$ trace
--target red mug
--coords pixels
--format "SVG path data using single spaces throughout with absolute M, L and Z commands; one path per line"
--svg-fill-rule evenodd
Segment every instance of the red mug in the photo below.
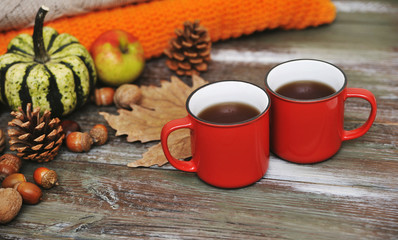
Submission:
M 164 125 L 161 134 L 161 142 L 164 153 L 171 165 L 180 170 L 190 172 L 195 172 L 200 179 L 213 186 L 224 188 L 238 188 L 253 184 L 262 178 L 268 169 L 269 159 L 269 111 L 270 101 L 266 91 L 255 85 L 248 82 L 229 80 L 207 84 L 197 89 L 188 97 L 186 102 L 187 116 L 180 119 L 173 120 Z M 199 118 L 198 114 L 203 110 L 216 104 L 226 102 L 238 102 L 247 104 L 256 108 L 261 114 L 243 121 L 234 123 L 214 123 Z M 178 160 L 171 155 L 167 145 L 167 140 L 170 133 L 180 128 L 189 128 L 191 132 L 191 143 L 192 159 L 188 161 Z
M 360 137 L 368 131 L 372 124 L 375 118 L 377 109 L 375 97 L 370 91 L 358 88 L 346 88 L 347 80 L 345 74 L 337 67 L 329 63 L 323 61 L 310 59 L 299 59 L 282 63 L 272 68 L 267 75 L 265 81 L 266 89 L 270 96 L 272 104 L 270 115 L 270 143 L 271 151 L 281 158 L 292 162 L 301 163 L 315 163 L 328 159 L 338 152 L 343 141 Z M 333 88 L 336 92 L 326 97 L 307 100 L 300 100 L 284 96 L 276 92 L 278 88 L 286 84 L 301 80 L 311 80 L 327 84 Z M 344 130 L 344 103 L 346 99 L 352 97 L 366 99 L 370 103 L 371 111 L 367 121 L 359 128 L 352 130 Z

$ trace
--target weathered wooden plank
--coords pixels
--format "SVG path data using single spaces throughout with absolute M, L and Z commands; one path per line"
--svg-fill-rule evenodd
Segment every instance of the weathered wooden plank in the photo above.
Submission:
M 54 162 L 49 164 L 59 172 L 61 185 L 45 192 L 43 202 L 35 206 L 24 206 L 20 216 L 11 224 L 12 228 L 4 228 L 2 232 L 12 235 L 16 228 L 20 234 L 38 232 L 44 236 L 60 237 L 64 236 L 73 237 L 84 236 L 93 238 L 98 237 L 109 238 L 126 236 L 135 237 L 168 236 L 176 238 L 217 237 L 224 239 L 238 238 L 246 236 L 252 239 L 260 239 L 266 236 L 289 237 L 299 236 L 304 238 L 312 236 L 314 229 L 325 238 L 332 237 L 352 239 L 368 234 L 368 227 L 383 230 L 382 236 L 389 237 L 396 233 L 394 222 L 397 218 L 394 193 L 370 186 L 342 186 L 341 181 L 319 184 L 302 181 L 275 180 L 269 177 L 248 188 L 233 190 L 224 190 L 205 185 L 192 174 L 173 171 L 159 171 L 148 169 L 127 169 L 123 167 L 96 163 L 95 168 L 84 168 L 87 164 L 75 162 Z
M 211 82 L 226 79 L 238 79 L 250 81 L 264 88 L 264 78 L 269 69 L 280 62 L 296 58 L 316 58 L 332 62 L 345 71 L 349 82 L 347 86 L 366 88 L 375 94 L 378 104 L 378 114 L 375 122 L 369 132 L 360 138 L 343 143 L 341 150 L 329 160 L 317 164 L 303 165 L 290 163 L 271 156 L 269 170 L 261 181 L 247 188 L 228 190 L 211 187 L 199 180 L 195 174 L 178 171 L 170 166 L 147 168 L 127 168 L 125 164 L 139 158 L 152 143 L 127 143 L 124 137 L 114 137 L 115 131 L 110 129 L 110 140 L 106 145 L 92 148 L 89 153 L 72 153 L 63 148 L 54 161 L 44 164 L 25 162 L 22 171 L 31 182 L 34 168 L 44 165 L 57 171 L 60 177 L 60 186 L 44 191 L 44 199 L 40 204 L 33 206 L 24 205 L 18 217 L 8 225 L 0 226 L 0 238 L 5 239 L 122 239 L 126 238 L 147 239 L 207 239 L 212 238 L 227 239 L 395 239 L 398 235 L 398 103 L 398 36 L 397 32 L 398 14 L 398 4 L 395 0 L 375 1 L 340 0 L 335 2 L 339 10 L 337 20 L 331 25 L 297 31 L 268 31 L 214 44 L 212 54 L 213 60 L 208 72 L 201 76 Z M 350 99 L 346 101 L 345 126 L 349 130 L 361 125 L 369 115 L 369 107 L 365 100 Z M 107 123 L 97 112 L 102 111 L 116 113 L 115 107 L 99 107 L 89 104 L 81 110 L 67 117 L 79 122 L 86 132 L 96 123 Z M 147 66 L 138 84 L 159 84 L 162 79 L 169 79 L 172 74 L 164 65 L 165 57 L 148 61 Z M 0 128 L 5 129 L 11 117 L 6 110 L 0 110 Z M 185 82 L 190 83 L 189 78 L 182 78 Z

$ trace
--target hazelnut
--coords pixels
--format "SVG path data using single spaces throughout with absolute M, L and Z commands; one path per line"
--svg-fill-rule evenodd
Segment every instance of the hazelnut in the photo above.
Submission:
M 136 85 L 132 84 L 124 84 L 122 85 L 116 89 L 114 96 L 114 100 L 113 100 L 117 108 L 131 109 L 131 105 L 136 103 L 140 100 L 142 96 L 142 92 L 140 88 Z
M 22 198 L 21 196 L 15 189 L 11 188 L 4 188 L 0 189 L 0 224 L 4 224 L 9 222 L 16 217 L 20 210 L 22 205 Z
M 95 145 L 104 145 L 108 138 L 108 132 L 106 126 L 105 126 L 102 124 L 97 124 L 91 129 L 89 133 Z
M 69 150 L 73 152 L 86 152 L 90 150 L 93 143 L 93 141 L 89 133 L 85 132 L 84 133 L 80 132 L 71 132 L 66 139 L 66 145 Z

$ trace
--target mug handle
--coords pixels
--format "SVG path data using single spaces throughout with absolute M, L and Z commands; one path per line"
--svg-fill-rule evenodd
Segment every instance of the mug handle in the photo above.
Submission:
M 173 120 L 165 124 L 162 129 L 161 134 L 161 143 L 163 151 L 167 159 L 170 163 L 173 166 L 177 169 L 188 172 L 196 172 L 197 170 L 197 166 L 193 158 L 191 160 L 187 161 L 182 161 L 177 159 L 172 156 L 169 150 L 167 142 L 170 133 L 176 130 L 183 128 L 188 128 L 192 130 L 193 130 L 193 125 L 191 121 L 187 115 L 186 117 L 178 119 Z
M 362 126 L 356 129 L 347 131 L 348 130 L 343 130 L 342 140 L 344 141 L 349 140 L 356 138 L 357 138 L 363 135 L 369 130 L 375 119 L 376 115 L 377 108 L 375 96 L 368 90 L 359 88 L 347 88 L 347 91 L 345 96 L 344 101 L 348 98 L 352 97 L 361 98 L 366 100 L 370 103 L 371 107 L 371 111 L 367 120 Z

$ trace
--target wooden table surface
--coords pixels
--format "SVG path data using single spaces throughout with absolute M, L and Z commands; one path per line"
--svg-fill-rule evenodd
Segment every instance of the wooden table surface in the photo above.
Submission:
M 360 138 L 343 143 L 341 150 L 330 159 L 321 163 L 309 165 L 294 164 L 271 156 L 269 169 L 263 179 L 249 187 L 231 190 L 215 188 L 200 181 L 195 174 L 176 170 L 168 164 L 162 167 L 142 168 L 127 168 L 126 164 L 137 159 L 154 143 L 128 143 L 125 137 L 115 137 L 115 130 L 110 129 L 110 140 L 106 145 L 94 148 L 87 153 L 72 153 L 63 148 L 55 160 L 46 164 L 24 162 L 22 171 L 31 182 L 34 169 L 43 165 L 57 171 L 60 177 L 60 185 L 44 192 L 43 201 L 37 205 L 24 205 L 16 219 L 6 225 L 0 226 L 0 239 L 122 239 L 126 238 L 147 239 L 383 239 L 398 239 L 398 22 L 398 2 L 394 0 L 371 1 L 367 0 L 340 0 L 334 2 L 338 10 L 337 20 L 331 25 L 297 31 L 269 30 L 243 37 L 214 44 L 212 52 L 212 61 L 209 71 L 201 76 L 211 82 L 226 79 L 238 79 L 252 82 L 264 88 L 264 77 L 271 67 L 283 61 L 299 58 L 315 58 L 331 62 L 344 70 L 348 78 L 348 87 L 366 88 L 375 94 L 378 105 L 377 117 L 369 132 Z M 117 113 L 115 107 L 98 107 L 89 103 L 81 110 L 68 117 L 80 123 L 84 130 L 89 130 L 94 124 L 107 122 L 97 112 Z M 345 127 L 351 129 L 362 125 L 369 113 L 369 104 L 364 100 L 350 99 L 346 102 Z M 138 84 L 158 84 L 161 79 L 169 79 L 172 74 L 165 66 L 165 57 L 149 60 Z M 0 116 L 0 127 L 5 130 L 11 117 L 9 112 L 3 109 Z M 182 79 L 189 82 L 189 78 Z

